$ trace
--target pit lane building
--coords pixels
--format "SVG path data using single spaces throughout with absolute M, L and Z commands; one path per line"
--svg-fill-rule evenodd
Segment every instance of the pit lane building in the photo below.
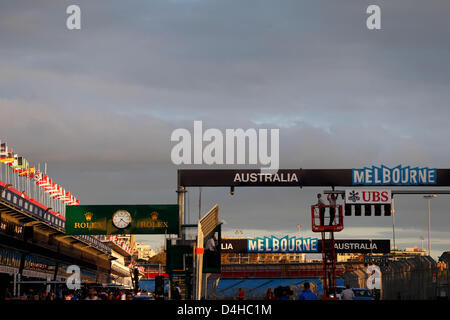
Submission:
M 66 271 L 69 265 L 78 265 L 81 270 L 81 283 L 116 283 L 126 285 L 127 279 L 130 275 L 129 269 L 123 264 L 124 256 L 128 254 L 113 244 L 105 243 L 93 236 L 77 235 L 65 235 L 65 217 L 24 194 L 10 185 L 0 181 L 0 284 L 2 295 L 7 287 L 10 293 L 18 296 L 31 289 L 42 291 L 47 283 L 63 283 L 69 276 Z

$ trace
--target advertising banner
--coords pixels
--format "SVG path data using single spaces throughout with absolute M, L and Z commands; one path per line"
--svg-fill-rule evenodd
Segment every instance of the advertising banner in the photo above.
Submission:
M 335 241 L 335 247 L 336 253 L 358 253 L 362 254 L 381 253 L 390 253 L 390 240 L 383 240 L 353 239 L 340 239 Z M 319 240 L 319 250 L 321 250 L 321 246 L 322 240 Z
M 122 234 L 178 234 L 178 205 L 171 205 L 90 205 L 68 206 L 66 213 L 66 234 L 77 235 L 99 235 Z
M 352 169 L 352 185 L 402 185 L 406 186 L 419 185 L 437 185 L 437 169 L 433 168 L 423 167 L 422 168 L 416 167 L 404 166 L 400 165 L 392 168 L 390 168 L 383 165 L 381 166 L 364 167 L 363 169 Z
M 187 187 L 192 186 L 208 186 L 215 187 L 238 186 L 245 187 L 256 186 L 261 187 L 266 186 L 305 187 L 324 186 L 324 187 L 335 186 L 450 186 L 450 169 L 440 169 L 424 167 L 416 167 L 401 165 L 394 167 L 389 167 L 382 165 L 361 168 L 347 169 L 280 169 L 274 174 L 267 173 L 257 169 L 182 169 L 178 170 L 178 177 L 179 185 Z
M 345 203 L 348 204 L 392 204 L 392 195 L 390 189 L 345 189 Z
M 319 240 L 316 238 L 304 238 L 293 236 L 286 236 L 282 238 L 272 236 L 270 237 L 264 237 L 252 239 L 222 239 L 222 253 L 319 253 Z
M 247 251 L 250 253 L 315 253 L 319 252 L 318 245 L 318 238 L 298 238 L 295 236 L 291 237 L 287 236 L 280 238 L 273 236 L 271 237 L 258 238 L 252 239 L 247 239 Z

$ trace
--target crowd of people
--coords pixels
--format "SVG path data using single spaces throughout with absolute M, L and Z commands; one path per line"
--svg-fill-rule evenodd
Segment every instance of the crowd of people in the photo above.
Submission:
M 56 300 L 69 300 L 73 301 L 80 300 L 134 300 L 135 296 L 147 295 L 148 296 L 153 296 L 152 292 L 142 291 L 138 291 L 135 295 L 132 290 L 104 288 L 97 289 L 92 287 L 88 288 L 83 288 L 79 290 L 68 290 L 58 289 L 54 291 L 52 290 L 49 291 L 45 290 L 39 291 L 31 289 L 26 292 L 21 298 L 21 300 L 51 301 Z M 8 291 L 4 298 L 7 300 L 12 299 L 12 295 Z
M 311 292 L 310 283 L 306 282 L 303 285 L 303 290 L 299 292 L 297 286 L 293 285 L 289 287 L 280 286 L 276 288 L 272 291 L 269 287 L 265 296 L 265 300 L 317 300 L 317 295 L 312 290 Z M 245 292 L 239 287 L 237 299 L 240 300 L 245 300 Z

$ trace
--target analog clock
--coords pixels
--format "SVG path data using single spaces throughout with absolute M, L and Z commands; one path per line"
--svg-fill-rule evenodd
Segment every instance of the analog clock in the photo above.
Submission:
M 119 210 L 115 212 L 112 217 L 112 222 L 115 227 L 119 229 L 123 229 L 127 228 L 130 224 L 132 219 L 130 213 L 124 210 Z

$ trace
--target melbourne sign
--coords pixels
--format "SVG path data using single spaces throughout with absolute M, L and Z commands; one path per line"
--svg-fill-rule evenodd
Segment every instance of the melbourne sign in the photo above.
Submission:
M 391 190 L 385 189 L 345 189 L 345 203 L 348 204 L 390 204 L 392 201 L 392 197 Z
M 370 167 L 366 167 L 362 169 L 352 169 L 352 181 L 354 185 L 407 185 L 405 186 L 414 185 L 435 185 L 437 182 L 437 170 L 424 167 L 423 168 L 406 166 L 398 166 L 393 168 L 389 168 L 383 165 L 379 167 L 374 166 Z
M 266 237 L 251 239 L 230 239 L 222 238 L 222 253 L 318 253 L 318 238 L 298 238 L 294 236 L 290 237 L 286 236 L 282 238 L 272 236 L 270 237 Z
M 248 239 L 247 246 L 247 250 L 250 254 L 251 252 L 258 253 L 314 253 L 318 252 L 318 238 L 298 238 L 294 236 L 291 237 L 287 236 L 280 238 L 273 236 L 272 237 L 268 237 L 252 239 Z
M 178 205 L 82 205 L 80 206 L 68 206 L 66 213 L 66 234 L 104 235 L 115 234 L 174 234 L 178 233 Z

